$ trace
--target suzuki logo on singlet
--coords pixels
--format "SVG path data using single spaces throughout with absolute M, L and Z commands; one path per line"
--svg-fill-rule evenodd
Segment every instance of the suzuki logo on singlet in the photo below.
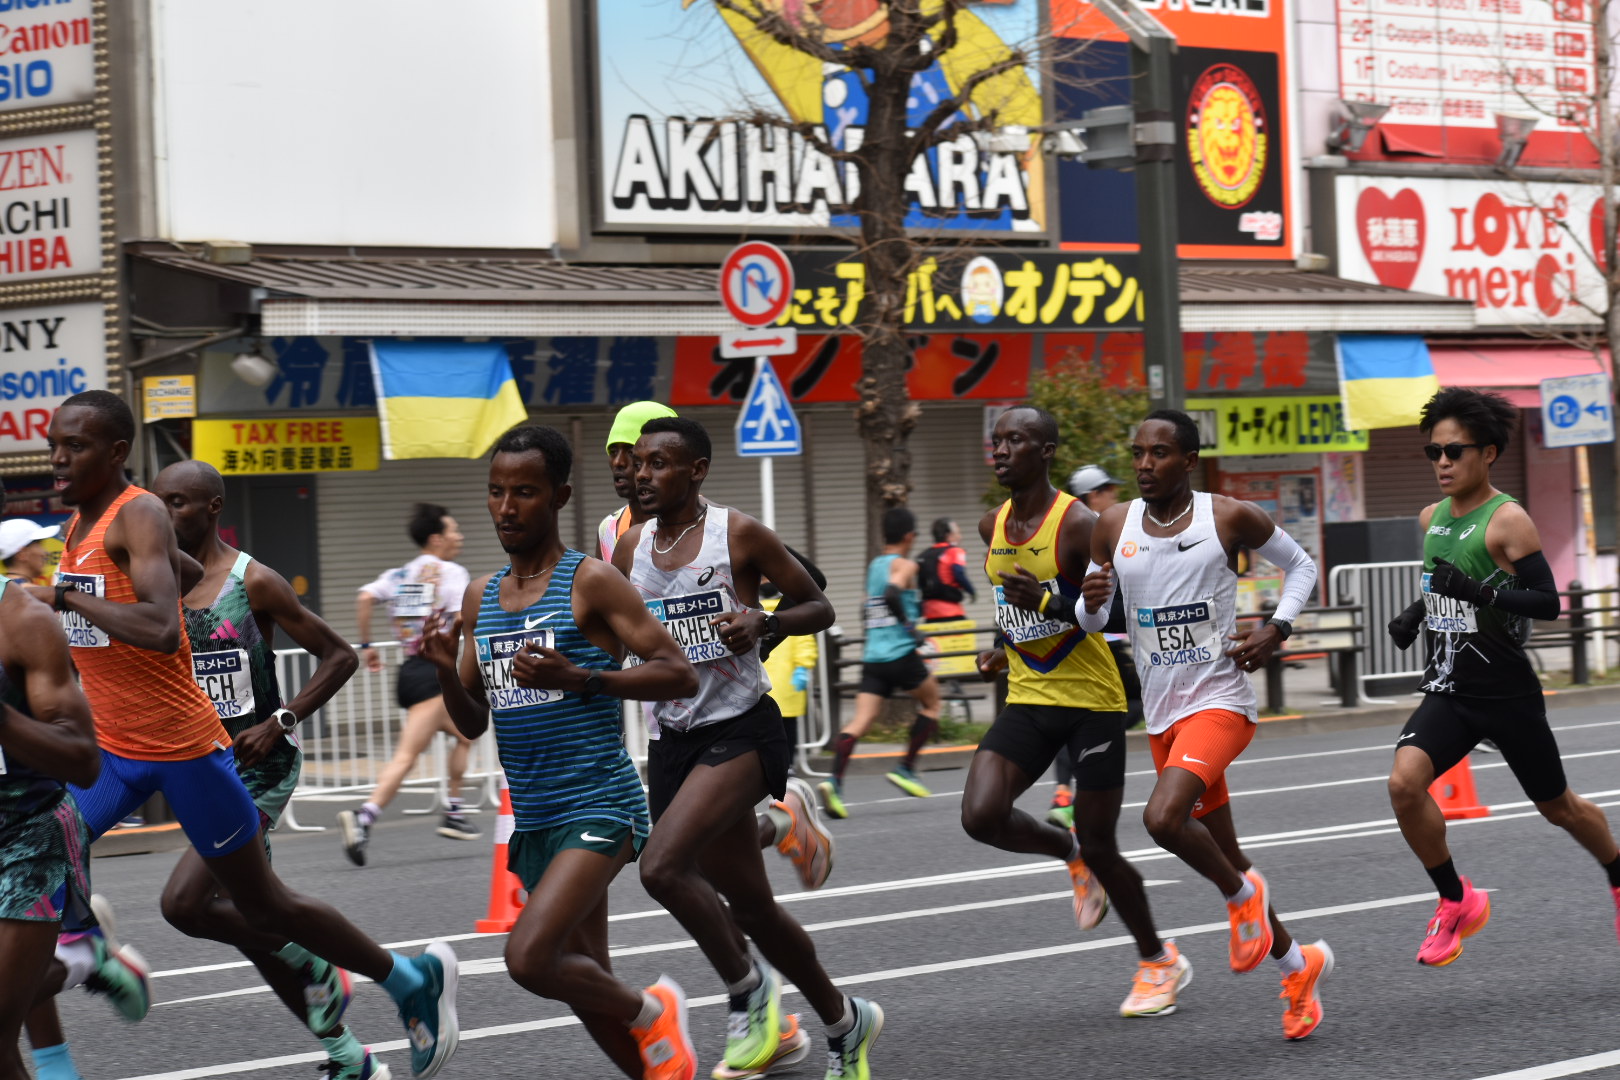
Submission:
M 705 569 L 696 582 L 698 586 L 703 586 L 709 583 L 715 572 L 715 568 L 711 566 Z
M 1477 523 L 1472 524 L 1459 535 L 1458 540 L 1465 539 L 1477 528 Z
M 991 556 L 1011 556 L 1017 554 L 1017 548 L 992 548 L 990 552 Z

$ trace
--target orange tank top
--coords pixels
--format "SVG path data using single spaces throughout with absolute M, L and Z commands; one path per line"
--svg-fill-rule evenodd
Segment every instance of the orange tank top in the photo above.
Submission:
M 191 760 L 232 744 L 210 699 L 195 681 L 190 648 L 178 597 L 177 616 L 180 620 L 180 646 L 175 654 L 164 654 L 121 641 L 73 611 L 60 615 L 84 691 L 90 704 L 101 746 L 112 753 L 138 760 Z M 119 604 L 138 601 L 131 580 L 106 551 L 105 534 L 123 507 L 147 491 L 131 484 L 118 496 L 81 540 L 64 551 L 55 581 Z M 80 519 L 75 513 L 62 533 L 71 544 Z

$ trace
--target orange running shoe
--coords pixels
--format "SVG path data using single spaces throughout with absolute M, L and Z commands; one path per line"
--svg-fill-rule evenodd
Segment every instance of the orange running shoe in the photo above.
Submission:
M 1074 893 L 1073 910 L 1078 927 L 1083 931 L 1088 931 L 1096 927 L 1106 915 L 1110 903 L 1104 890 L 1091 873 L 1081 857 L 1076 858 L 1067 862 Z
M 1051 808 L 1061 808 L 1070 807 L 1073 803 L 1073 794 L 1070 788 L 1060 783 L 1054 790 Z
M 775 802 L 775 806 L 788 814 L 791 824 L 786 836 L 776 845 L 778 851 L 791 860 L 806 890 L 812 891 L 821 888 L 830 874 L 833 863 L 833 838 L 819 819 L 814 791 L 807 782 L 797 777 L 789 777 L 783 801 Z
M 631 1033 L 638 1043 L 645 1068 L 645 1080 L 695 1080 L 697 1063 L 689 1035 L 686 997 L 680 986 L 668 976 L 661 976 L 657 982 L 645 990 L 664 1006 L 658 1017 L 645 1029 L 631 1028 Z
M 1239 973 L 1248 972 L 1260 965 L 1269 953 L 1274 939 L 1269 917 L 1268 884 L 1258 871 L 1251 869 L 1243 875 L 1254 886 L 1252 896 L 1240 903 L 1228 903 L 1230 929 L 1229 948 L 1230 964 L 1233 971 Z
M 1440 898 L 1429 923 L 1424 941 L 1417 955 L 1418 962 L 1430 966 L 1444 966 L 1458 958 L 1463 950 L 1462 939 L 1475 934 L 1486 925 L 1490 917 L 1490 902 L 1488 894 L 1475 889 L 1468 878 L 1462 877 L 1464 895 L 1460 903 Z
M 1289 1002 L 1281 1019 L 1285 1037 L 1290 1040 L 1303 1039 L 1315 1032 L 1323 1016 L 1322 1002 L 1316 993 L 1317 984 L 1333 971 L 1335 955 L 1324 940 L 1300 948 L 1305 960 L 1304 970 L 1284 975 L 1280 996 Z

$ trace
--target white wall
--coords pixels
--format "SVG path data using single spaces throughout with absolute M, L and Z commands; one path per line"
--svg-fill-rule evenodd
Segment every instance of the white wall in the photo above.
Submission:
M 163 237 L 180 240 L 231 239 L 260 243 L 546 248 L 555 240 L 547 0 L 341 0 L 150 0 L 153 25 L 158 222 Z

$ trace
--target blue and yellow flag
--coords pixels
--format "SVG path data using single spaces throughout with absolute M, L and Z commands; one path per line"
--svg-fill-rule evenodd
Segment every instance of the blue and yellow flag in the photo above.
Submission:
M 1441 388 L 1426 343 L 1422 337 L 1414 335 L 1364 335 L 1340 334 L 1337 339 L 1336 350 L 1346 428 L 1350 430 L 1416 426 L 1422 406 Z
M 527 410 L 517 391 L 508 355 L 502 345 L 490 343 L 381 341 L 371 344 L 371 359 L 381 424 L 382 448 L 386 459 L 482 457 L 504 432 L 527 419 Z

